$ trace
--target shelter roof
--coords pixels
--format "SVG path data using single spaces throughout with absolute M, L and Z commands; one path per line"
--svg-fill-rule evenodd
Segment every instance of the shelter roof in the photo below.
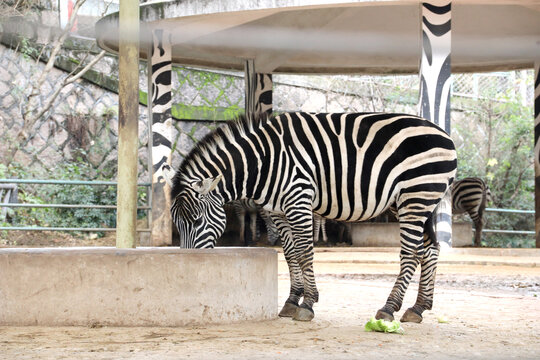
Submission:
M 245 59 L 254 59 L 256 71 L 263 73 L 324 73 L 328 74 L 367 73 L 373 74 L 398 73 L 418 73 L 421 53 L 421 2 L 417 0 L 340 2 L 332 1 L 264 0 L 246 2 L 239 0 L 151 2 L 141 6 L 141 31 L 140 58 L 146 59 L 149 48 L 149 29 L 166 29 L 171 32 L 173 64 L 234 70 L 243 70 Z M 532 67 L 535 60 L 540 60 L 540 0 L 452 0 L 452 72 L 496 71 Z M 111 52 L 118 52 L 118 12 L 102 18 L 96 25 L 96 36 L 99 46 Z

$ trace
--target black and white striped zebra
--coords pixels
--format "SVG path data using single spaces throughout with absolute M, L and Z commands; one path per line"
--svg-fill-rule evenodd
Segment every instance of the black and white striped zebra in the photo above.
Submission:
M 224 231 L 226 219 L 223 204 L 236 199 L 248 198 L 272 213 L 272 219 L 278 228 L 291 278 L 290 294 L 279 316 L 308 321 L 314 317 L 312 306 L 319 299 L 313 271 L 313 212 L 328 218 L 345 221 L 360 221 L 369 219 L 383 212 L 393 203 L 397 204 L 401 236 L 400 273 L 386 303 L 376 314 L 376 318 L 393 319 L 393 312 L 400 310 L 406 289 L 417 266 L 421 263 L 421 276 L 417 302 L 402 317 L 403 321 L 421 321 L 423 311 L 432 307 L 436 265 L 439 249 L 432 226 L 432 213 L 452 183 L 456 170 L 456 152 L 451 138 L 436 125 L 419 117 L 400 114 L 372 113 L 339 114 L 287 113 L 273 117 L 259 116 L 228 123 L 202 139 L 185 159 L 172 180 L 172 217 L 179 230 L 181 246 L 191 248 L 211 248 Z
M 240 243 L 246 246 L 254 244 L 260 239 L 260 231 L 258 231 L 257 222 L 257 217 L 260 216 L 265 223 L 268 245 L 275 245 L 279 240 L 279 235 L 276 226 L 272 221 L 269 212 L 261 208 L 251 199 L 242 199 L 233 201 L 224 205 L 231 207 L 237 218 L 240 229 L 239 228 Z M 249 220 L 248 222 L 250 231 L 249 232 L 250 237 L 246 237 L 246 214 Z
M 471 218 L 475 227 L 475 236 L 474 245 L 479 247 L 481 244 L 481 237 L 484 223 L 483 216 L 487 203 L 491 201 L 491 193 L 488 187 L 482 179 L 477 177 L 468 177 L 455 182 L 452 185 L 452 211 L 454 215 L 457 215 L 467 213 Z

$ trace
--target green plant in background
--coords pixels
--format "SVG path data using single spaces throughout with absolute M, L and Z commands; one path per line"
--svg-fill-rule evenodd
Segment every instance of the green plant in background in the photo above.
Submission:
M 53 203 L 91 205 L 89 204 L 110 205 L 116 204 L 116 187 L 112 186 L 98 185 L 48 185 L 43 187 L 42 192 L 43 196 Z M 90 228 L 115 227 L 116 223 L 116 214 L 114 210 L 106 209 L 89 209 L 85 208 L 69 209 L 57 208 L 48 221 L 62 227 L 83 227 Z M 93 179 L 97 180 L 101 179 L 100 173 L 96 174 L 96 170 L 81 158 L 78 158 L 77 161 L 69 163 L 61 163 L 54 170 L 54 179 L 70 180 Z M 97 235 L 104 236 L 102 232 Z
M 534 200 L 533 137 L 530 130 L 534 128 L 532 108 L 522 104 L 521 99 L 505 95 L 491 93 L 491 98 L 477 101 L 472 110 L 467 111 L 468 116 L 462 122 L 454 121 L 452 136 L 456 142 L 458 154 L 458 178 L 478 176 L 486 181 L 491 190 L 493 202 L 487 207 L 534 210 Z M 493 213 L 489 212 L 485 214 L 486 224 L 484 228 L 514 230 L 534 230 L 534 216 L 527 214 Z M 525 235 L 491 234 L 485 233 L 483 245 L 493 247 L 534 247 L 534 237 Z
M 53 227 L 114 228 L 116 224 L 116 212 L 112 209 L 62 208 L 18 208 L 10 210 L 7 226 L 38 226 Z M 19 187 L 19 201 L 23 203 L 42 204 L 48 203 L 69 204 L 85 204 L 116 205 L 116 187 L 109 185 L 63 185 L 49 184 L 47 185 L 24 185 Z M 94 179 L 99 180 L 103 178 L 90 164 L 79 157 L 76 161 L 58 164 L 47 176 L 59 180 L 81 180 Z M 38 178 L 31 174 L 23 167 L 10 166 L 10 169 L 0 164 L 0 178 Z M 147 196 L 146 188 L 139 187 L 139 205 L 145 205 Z M 138 218 L 145 218 L 147 213 L 141 209 L 138 213 Z M 98 237 L 104 236 L 104 232 L 97 232 Z M 77 235 L 85 235 L 87 232 L 77 232 Z M 7 234 L 2 234 L 3 238 Z

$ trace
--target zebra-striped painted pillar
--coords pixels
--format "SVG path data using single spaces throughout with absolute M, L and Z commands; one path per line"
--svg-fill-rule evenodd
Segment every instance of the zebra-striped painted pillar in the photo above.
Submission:
M 171 85 L 171 72 L 172 68 L 171 57 L 171 44 L 170 33 L 163 30 L 153 30 L 152 35 L 153 40 L 149 52 L 150 56 L 148 60 L 148 117 L 151 121 L 151 141 L 152 181 L 151 202 L 152 206 L 150 223 L 151 229 L 151 239 L 148 245 L 155 246 L 168 245 L 172 244 L 172 222 L 169 209 L 171 204 L 170 197 L 170 188 L 164 179 L 163 172 L 169 170 L 171 165 L 173 130 L 171 111 L 172 102 Z
M 535 125 L 534 135 L 535 139 L 534 155 L 535 159 L 535 220 L 536 242 L 536 248 L 540 248 L 540 143 L 539 139 L 540 135 L 540 59 L 534 64 L 535 72 L 535 88 L 534 95 L 535 99 L 534 103 Z
M 273 88 L 272 75 L 268 74 L 256 73 L 255 71 L 254 60 L 246 60 L 245 67 L 245 111 L 247 116 L 254 113 L 265 112 L 270 115 L 272 112 L 272 94 Z
M 420 72 L 420 90 L 419 115 L 430 120 L 450 134 L 450 106 L 451 72 L 451 2 L 447 0 L 431 0 L 427 2 L 423 2 L 421 6 L 422 24 L 422 54 Z M 438 241 L 443 245 L 452 246 L 452 226 L 451 195 L 449 191 L 437 209 L 435 222 Z

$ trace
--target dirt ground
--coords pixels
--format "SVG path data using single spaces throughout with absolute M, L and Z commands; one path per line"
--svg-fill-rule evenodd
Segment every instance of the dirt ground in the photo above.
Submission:
M 532 260 L 521 259 L 522 263 L 492 265 L 490 260 L 482 264 L 477 261 L 442 261 L 438 271 L 434 309 L 426 312 L 422 324 L 403 323 L 404 335 L 364 332 L 364 325 L 384 303 L 393 284 L 398 268 L 396 261 L 350 261 L 350 255 L 334 249 L 333 259 L 343 257 L 344 261 L 332 261 L 322 256 L 316 259 L 315 268 L 321 300 L 315 306 L 315 319 L 307 323 L 278 318 L 270 321 L 179 328 L 45 327 L 0 327 L 0 359 L 302 359 L 373 359 L 377 358 L 436 359 L 538 359 L 540 352 L 540 280 L 539 253 L 533 253 Z M 289 282 L 285 262 L 280 254 L 278 284 L 279 298 L 278 309 L 288 295 Z M 418 272 L 407 293 L 403 308 L 397 315 L 398 320 L 408 306 L 415 302 Z M 437 322 L 442 315 L 448 319 L 447 323 Z

